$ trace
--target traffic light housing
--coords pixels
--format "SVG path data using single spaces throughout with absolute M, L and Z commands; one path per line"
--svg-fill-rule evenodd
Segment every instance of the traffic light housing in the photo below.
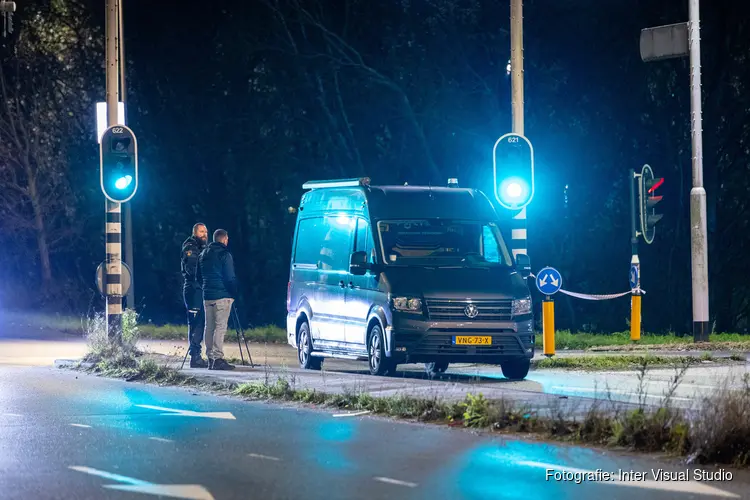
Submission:
M 497 140 L 493 149 L 494 185 L 494 191 L 495 197 L 499 204 L 505 208 L 518 211 L 528 205 L 533 198 L 534 192 L 534 165 L 533 148 L 529 140 L 520 134 L 511 133 L 504 135 Z
M 644 165 L 640 177 L 639 191 L 640 199 L 640 214 L 641 232 L 646 243 L 651 245 L 655 236 L 655 225 L 662 219 L 663 215 L 656 212 L 655 206 L 662 201 L 663 196 L 656 194 L 658 189 L 664 184 L 664 178 L 655 178 L 652 170 L 649 165 Z
M 138 185 L 138 172 L 137 141 L 133 132 L 127 127 L 123 125 L 116 125 L 108 128 L 104 133 L 100 145 L 100 180 L 102 192 L 110 201 L 122 203 L 129 201 L 136 193 Z

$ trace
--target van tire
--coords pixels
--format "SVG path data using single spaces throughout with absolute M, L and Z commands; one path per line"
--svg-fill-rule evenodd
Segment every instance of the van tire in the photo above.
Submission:
M 425 370 L 428 376 L 431 378 L 443 373 L 448 369 L 449 363 L 444 361 L 436 361 L 434 362 L 425 363 Z
M 298 328 L 298 339 L 297 343 L 298 347 L 298 360 L 301 368 L 315 370 L 320 370 L 323 362 L 323 358 L 312 356 L 313 348 L 309 325 L 307 321 L 303 321 Z
M 530 358 L 513 358 L 501 363 L 501 369 L 503 374 L 507 379 L 514 380 L 524 380 L 528 374 L 530 366 Z
M 386 357 L 384 347 L 384 339 L 381 327 L 377 323 L 371 327 L 367 346 L 369 371 L 372 375 L 381 376 L 394 373 L 396 366 L 392 359 Z

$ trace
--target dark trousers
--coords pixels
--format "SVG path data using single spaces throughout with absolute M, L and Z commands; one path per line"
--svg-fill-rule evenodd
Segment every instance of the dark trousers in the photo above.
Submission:
M 201 344 L 204 338 L 205 318 L 205 311 L 202 303 L 200 309 L 195 313 L 188 310 L 189 343 L 190 341 L 189 352 L 192 357 L 197 357 L 201 355 Z

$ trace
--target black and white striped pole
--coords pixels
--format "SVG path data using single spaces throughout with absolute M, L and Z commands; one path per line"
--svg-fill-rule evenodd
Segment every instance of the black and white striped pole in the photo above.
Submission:
M 106 248 L 105 271 L 106 311 L 108 333 L 111 339 L 120 341 L 122 332 L 122 306 L 123 290 L 121 253 L 122 249 L 122 231 L 121 204 L 130 200 L 136 192 L 138 183 L 137 142 L 134 133 L 123 124 L 118 123 L 119 82 L 118 43 L 119 34 L 118 21 L 119 0 L 106 0 L 106 102 L 108 127 L 102 135 L 100 146 L 100 183 L 102 191 L 106 198 L 105 205 L 105 222 Z

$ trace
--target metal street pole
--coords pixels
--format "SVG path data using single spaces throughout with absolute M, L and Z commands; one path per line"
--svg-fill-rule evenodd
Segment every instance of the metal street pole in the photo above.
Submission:
M 109 337 L 117 342 L 121 341 L 122 327 L 121 242 L 121 204 L 105 200 L 106 270 L 105 280 L 106 286 L 106 313 Z M 107 121 L 109 127 L 119 124 L 117 115 L 118 107 L 118 78 L 117 45 L 118 32 L 117 23 L 117 7 L 116 0 L 106 0 L 106 22 L 105 26 L 106 38 L 106 87 Z
M 629 176 L 630 205 L 631 227 L 631 273 L 635 272 L 635 284 L 631 275 L 631 285 L 633 289 L 631 297 L 631 340 L 640 340 L 641 334 L 641 308 L 640 285 L 640 263 L 638 253 L 638 240 L 639 234 L 637 227 L 636 188 L 636 182 L 639 178 L 633 169 L 629 169 Z
M 708 341 L 709 329 L 708 261 L 707 252 L 708 248 L 707 235 L 706 194 L 703 181 L 702 107 L 701 98 L 700 30 L 699 0 L 689 0 L 689 44 L 691 107 L 691 126 L 693 155 L 692 160 L 692 179 L 693 185 L 690 196 L 692 287 L 693 333 L 695 342 Z
M 124 256 L 125 262 L 130 269 L 130 286 L 127 293 L 126 307 L 135 309 L 134 277 L 133 236 L 132 217 L 131 210 L 132 200 L 124 204 L 124 224 L 125 228 L 124 249 Z M 125 60 L 123 16 L 123 0 L 117 0 L 118 10 L 118 45 L 119 49 L 118 53 L 120 84 L 120 100 L 123 104 L 124 109 L 123 120 L 123 124 L 127 126 L 127 102 Z
M 523 0 L 511 0 L 510 8 L 511 24 L 511 83 L 512 105 L 512 132 L 517 134 L 524 135 L 524 88 L 523 59 Z M 511 236 L 512 244 L 512 250 L 514 257 L 518 254 L 527 254 L 527 219 L 526 206 L 513 216 Z

